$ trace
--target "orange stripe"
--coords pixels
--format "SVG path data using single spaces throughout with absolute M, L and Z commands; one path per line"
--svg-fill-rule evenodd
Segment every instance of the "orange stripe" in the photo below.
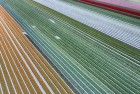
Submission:
M 22 29 L 14 20 L 5 10 L 1 5 L 0 7 L 0 39 L 1 37 L 0 43 L 1 41 L 0 48 L 1 48 L 0 51 L 2 52 L 2 56 L 0 56 L 0 58 L 4 57 L 3 58 L 6 63 L 2 62 L 2 64 L 0 63 L 2 67 L 2 71 L 3 71 L 5 76 L 1 76 L 0 79 L 2 79 L 0 83 L 3 88 L 8 92 L 6 85 L 2 84 L 3 82 L 4 84 L 4 77 L 7 77 L 6 78 L 6 83 L 7 81 L 9 91 L 12 93 L 22 94 L 24 92 L 25 94 L 29 93 L 33 94 L 37 93 L 40 94 L 44 92 L 45 92 L 48 94 L 55 93 L 60 94 L 58 93 L 67 94 L 73 94 L 73 92 L 69 87 L 58 74 L 47 61 L 38 51 L 31 43 L 23 34 Z M 0 70 L 0 75 L 2 75 L 2 73 Z M 7 66 L 7 71 L 6 69 Z M 8 73 L 9 71 L 9 75 Z

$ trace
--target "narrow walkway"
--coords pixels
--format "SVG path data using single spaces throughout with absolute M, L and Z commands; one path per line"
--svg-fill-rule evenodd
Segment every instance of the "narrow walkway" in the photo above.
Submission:
M 72 94 L 73 92 L 69 87 L 61 78 L 57 73 L 49 64 L 38 51 L 25 36 L 26 32 L 25 34 L 22 29 L 14 20 L 5 10 L 1 5 L 0 8 L 0 94 L 46 94 Z

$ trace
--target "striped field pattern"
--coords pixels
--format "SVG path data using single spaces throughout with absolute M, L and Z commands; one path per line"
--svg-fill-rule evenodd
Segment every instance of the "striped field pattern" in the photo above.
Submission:
M 44 93 L 51 94 L 56 94 L 60 93 L 65 94 L 72 94 L 73 92 L 71 90 L 60 77 L 49 64 L 43 57 L 35 48 L 24 35 L 25 34 L 21 28 L 8 14 L 0 5 L 0 8 L 0 55 L 0 94 L 46 94 Z
M 50 93 L 54 92 L 56 94 L 76 93 L 77 94 L 140 94 L 140 50 L 133 47 L 106 35 L 107 34 L 101 33 L 102 29 L 93 28 L 89 27 L 70 18 L 51 9 L 33 1 L 29 0 L 14 0 L 14 2 L 8 0 L 2 3 L 2 5 L 9 13 L 21 26 L 25 32 L 24 33 L 38 49 L 38 50 L 51 61 L 49 63 L 39 54 L 37 56 L 37 51 L 33 46 L 32 50 L 29 45 L 23 46 L 26 44 L 21 41 L 20 37 L 23 36 L 22 33 L 14 31 L 8 32 L 9 34 L 14 33 L 15 35 L 19 40 L 21 44 L 25 49 L 30 51 L 35 50 L 36 52 L 36 55 L 31 56 L 29 52 L 30 57 L 35 61 L 39 55 L 45 63 L 34 63 L 38 70 L 41 71 L 43 77 L 39 76 L 38 72 L 34 69 L 32 63 L 29 61 L 28 65 L 34 70 L 33 72 L 36 78 L 37 76 L 40 83 L 40 87 L 44 87 L 43 88 L 42 92 L 46 86 L 47 89 L 47 82 L 52 81 L 49 85 L 51 89 L 55 89 Z M 136 28 L 131 28 L 137 30 L 139 27 L 139 21 L 135 19 L 133 23 L 131 19 L 127 20 L 130 17 L 122 16 L 127 19 L 123 19 L 119 18 L 119 22 L 125 22 L 121 25 L 125 24 L 134 26 Z M 48 77 L 53 77 L 48 81 L 45 73 L 49 74 L 49 70 L 45 69 L 50 67 L 53 72 L 53 76 Z M 9 77 L 8 79 L 10 80 L 4 81 L 6 76 L 1 76 L 3 80 L 7 85 L 12 86 L 12 82 Z M 113 33 L 113 27 L 109 26 L 107 30 L 111 29 L 109 33 Z M 0 90 L 3 91 L 3 84 L 0 84 Z M 114 20 L 110 17 L 112 17 L 113 13 L 108 16 L 110 20 Z M 121 31 L 121 27 L 117 27 L 115 28 Z M 4 49 L 0 52 L 8 51 L 7 47 L 6 50 Z M 14 88 L 12 87 L 10 91 L 14 92 Z M 38 86 L 36 82 L 29 85 L 35 84 L 35 86 Z M 49 67 L 45 67 L 43 64 L 47 64 Z M 1 70 L 5 69 L 1 64 Z M 40 93 L 49 94 L 45 91 Z M 21 51 L 21 54 L 25 55 L 24 52 Z M 3 75 L 3 71 L 0 71 L 1 73 L 0 75 Z M 56 78 L 54 81 L 53 78 L 54 75 Z M 98 7 L 97 10 L 102 11 Z M 53 69 L 57 70 L 57 74 Z M 43 78 L 46 79 L 42 83 Z M 15 86 L 15 89 L 20 88 Z M 54 85 L 58 88 L 53 88 Z M 8 33 L 1 33 L 6 35 Z M 4 48 L 2 44 L 0 47 Z M 11 20 L 9 24 L 13 22 Z M 23 37 L 27 40 L 25 36 Z M 29 41 L 27 42 L 31 45 Z M 18 45 L 16 41 L 15 44 Z M 29 59 L 25 56 L 27 60 Z M 4 23 L 1 21 L 3 25 Z M 129 26 L 127 29 L 129 30 Z M 53 86 L 51 84 L 54 83 Z M 53 82 L 56 81 L 57 83 Z M 9 36 L 6 37 L 9 38 Z M 7 76 L 8 77 L 8 72 Z
M 140 20 L 132 17 L 130 17 L 116 13 L 102 9 L 86 5 L 82 4 L 78 2 L 70 1 L 68 1 L 69 3 L 59 0 L 33 0 L 41 4 L 59 12 L 75 20 L 80 22 L 97 30 L 116 39 L 128 44 L 136 48 L 140 49 Z

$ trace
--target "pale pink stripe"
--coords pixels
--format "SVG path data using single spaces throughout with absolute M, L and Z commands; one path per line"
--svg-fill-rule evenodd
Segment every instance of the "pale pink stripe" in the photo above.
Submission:
M 137 10 L 140 10 L 140 0 L 138 3 L 138 0 L 136 4 L 135 2 L 137 1 L 133 1 L 121 0 L 89 0 L 92 1 L 97 1 L 106 2 L 107 3 L 116 5 L 125 7 Z

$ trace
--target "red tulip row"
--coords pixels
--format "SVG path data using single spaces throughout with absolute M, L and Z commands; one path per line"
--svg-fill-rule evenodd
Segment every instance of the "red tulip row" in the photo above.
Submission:
M 138 17 L 140 17 L 140 4 L 138 4 L 127 2 L 125 2 L 127 1 L 123 2 L 119 0 L 114 1 L 110 0 L 105 0 L 107 1 L 103 0 L 97 0 L 99 1 L 95 0 L 80 0 L 80 2 L 81 2 L 92 5 L 107 9 L 113 11 L 119 12 L 127 15 Z

